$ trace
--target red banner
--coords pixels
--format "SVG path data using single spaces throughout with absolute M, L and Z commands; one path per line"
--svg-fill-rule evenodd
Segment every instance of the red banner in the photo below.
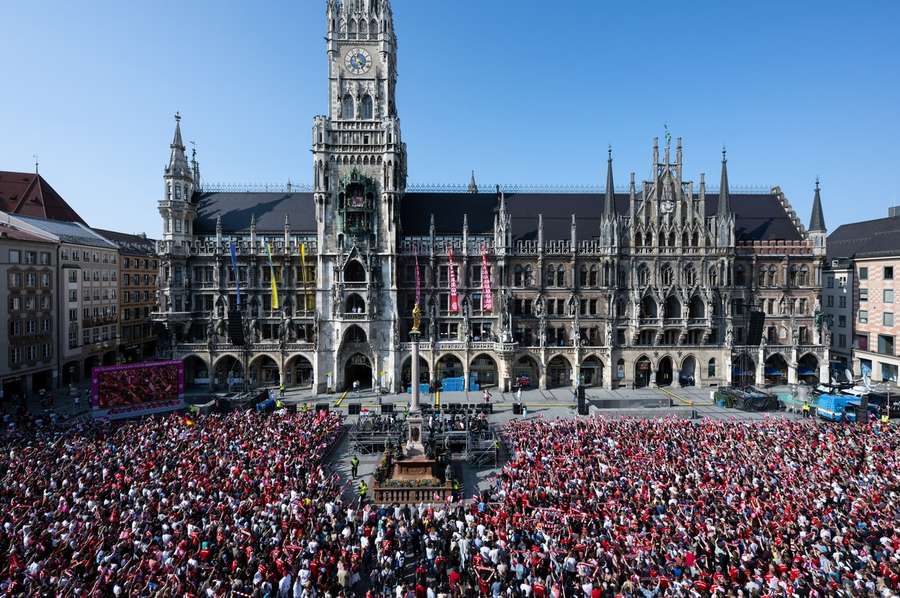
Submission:
M 493 302 L 489 270 L 486 255 L 485 245 L 482 244 L 482 307 L 483 311 L 493 311 Z
M 453 257 L 452 246 L 448 246 L 449 270 L 450 298 L 450 302 L 449 311 L 452 313 L 458 313 L 459 311 L 457 284 L 455 265 Z
M 419 263 L 418 259 L 417 246 L 415 252 L 415 305 L 421 305 L 421 283 Z

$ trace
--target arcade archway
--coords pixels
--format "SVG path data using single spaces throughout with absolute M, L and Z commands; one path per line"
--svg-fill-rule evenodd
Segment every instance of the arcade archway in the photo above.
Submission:
M 183 359 L 185 385 L 188 387 L 203 387 L 209 384 L 209 369 L 205 361 L 197 355 L 192 355 Z
M 558 355 L 549 361 L 547 368 L 547 387 L 550 389 L 572 385 L 571 368 L 570 362 L 563 355 Z
M 513 369 L 513 386 L 525 389 L 538 386 L 540 378 L 540 370 L 537 361 L 529 355 L 523 355 L 516 360 Z
M 222 387 L 229 389 L 242 385 L 244 380 L 242 365 L 238 359 L 231 355 L 224 355 L 216 361 L 214 369 L 215 375 L 214 384 L 218 387 Z
M 603 382 L 603 362 L 596 356 L 593 355 L 586 358 L 582 363 L 580 370 L 581 385 L 586 387 L 595 386 L 602 386 Z
M 683 360 L 681 368 L 679 372 L 679 384 L 684 387 L 691 386 L 695 386 L 697 382 L 697 364 L 696 359 L 692 356 L 688 356 Z
M 647 356 L 641 356 L 635 363 L 634 386 L 637 388 L 643 388 L 649 386 L 650 380 L 650 373 L 652 369 L 652 364 L 650 360 Z
M 480 388 L 493 387 L 497 386 L 498 382 L 498 368 L 495 360 L 487 354 L 480 354 L 471 361 L 470 368 L 470 377 Z
M 368 357 L 360 353 L 356 353 L 349 358 L 345 367 L 345 388 L 349 390 L 355 388 L 372 388 L 373 373 L 371 363 Z
M 295 355 L 288 360 L 285 366 L 285 372 L 286 376 L 285 385 L 289 387 L 310 388 L 313 386 L 314 380 L 313 368 L 311 362 L 305 357 L 301 355 Z
M 251 361 L 249 366 L 251 382 L 256 386 L 279 386 L 281 382 L 279 366 L 273 358 L 268 355 L 259 355 Z
M 656 373 L 656 384 L 661 387 L 670 386 L 673 381 L 673 365 L 672 358 L 668 356 L 664 356 L 659 362 Z
M 818 372 L 819 364 L 819 360 L 812 353 L 807 353 L 806 355 L 802 356 L 798 362 L 798 379 L 812 385 L 818 384 L 819 380 Z
M 787 383 L 788 364 L 783 356 L 779 352 L 769 356 L 765 361 L 765 376 L 767 381 L 774 384 L 783 384 Z
M 740 353 L 733 362 L 732 375 L 734 383 L 738 386 L 743 387 L 752 385 L 755 381 L 756 369 L 756 365 L 753 359 L 746 353 Z
M 401 371 L 401 385 L 404 390 L 411 387 L 412 375 L 412 357 L 407 357 L 404 362 Z M 429 384 L 430 380 L 430 369 L 427 360 L 419 356 L 419 365 L 418 380 L 419 384 Z

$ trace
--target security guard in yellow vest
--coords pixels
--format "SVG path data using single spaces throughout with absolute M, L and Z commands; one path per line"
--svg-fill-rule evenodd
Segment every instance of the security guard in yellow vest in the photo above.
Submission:
M 357 477 L 358 472 L 359 460 L 357 456 L 354 454 L 350 461 L 352 473 L 353 478 Z
M 810 416 L 811 410 L 811 406 L 809 402 L 808 401 L 804 401 L 804 403 L 802 407 L 802 413 L 804 418 L 809 418 Z
M 361 504 L 365 502 L 367 495 L 368 491 L 368 487 L 365 481 L 363 479 L 360 483 L 358 493 L 359 491 L 359 498 Z
M 454 478 L 452 481 L 452 489 L 454 496 L 459 496 L 460 491 L 461 489 L 460 481 Z

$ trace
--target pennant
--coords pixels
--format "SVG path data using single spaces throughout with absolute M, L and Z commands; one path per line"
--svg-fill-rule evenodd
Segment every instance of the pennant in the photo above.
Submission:
M 493 302 L 489 270 L 486 255 L 486 249 L 484 244 L 482 244 L 482 307 L 483 311 L 493 311 Z
M 455 265 L 453 257 L 452 246 L 448 246 L 449 270 L 450 298 L 450 302 L 449 311 L 452 313 L 458 313 L 459 309 L 457 287 L 457 281 L 455 269 Z
M 237 294 L 236 300 L 237 302 L 237 307 L 240 308 L 241 303 L 240 286 L 239 273 L 238 269 L 237 262 L 236 246 L 234 241 L 230 241 L 230 251 L 233 274 L 236 282 Z
M 266 244 L 267 254 L 270 271 L 270 277 L 272 297 L 272 310 L 276 310 L 279 309 L 279 305 L 278 296 L 275 273 L 270 242 Z
M 417 246 L 415 246 L 415 305 L 421 305 L 421 283 L 420 270 L 418 258 Z

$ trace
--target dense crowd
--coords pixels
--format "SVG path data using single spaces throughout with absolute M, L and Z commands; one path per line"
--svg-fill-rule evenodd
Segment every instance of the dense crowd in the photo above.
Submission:
M 323 462 L 337 436 L 340 420 L 334 415 L 243 413 L 186 420 L 179 416 L 143 420 L 113 428 L 90 427 L 61 435 L 42 428 L 5 428 L 0 468 L 0 595 L 119 596 L 242 596 L 282 598 L 436 598 L 452 596 L 607 598 L 801 596 L 897 596 L 900 568 L 900 436 L 888 427 L 817 426 L 780 419 L 753 423 L 582 419 L 513 421 L 504 432 L 512 456 L 487 491 L 469 501 L 422 506 L 379 506 L 353 496 L 349 482 Z
M 112 408 L 138 405 L 179 395 L 181 368 L 180 364 L 166 364 L 120 367 L 94 373 L 98 380 L 97 406 L 101 408 Z

